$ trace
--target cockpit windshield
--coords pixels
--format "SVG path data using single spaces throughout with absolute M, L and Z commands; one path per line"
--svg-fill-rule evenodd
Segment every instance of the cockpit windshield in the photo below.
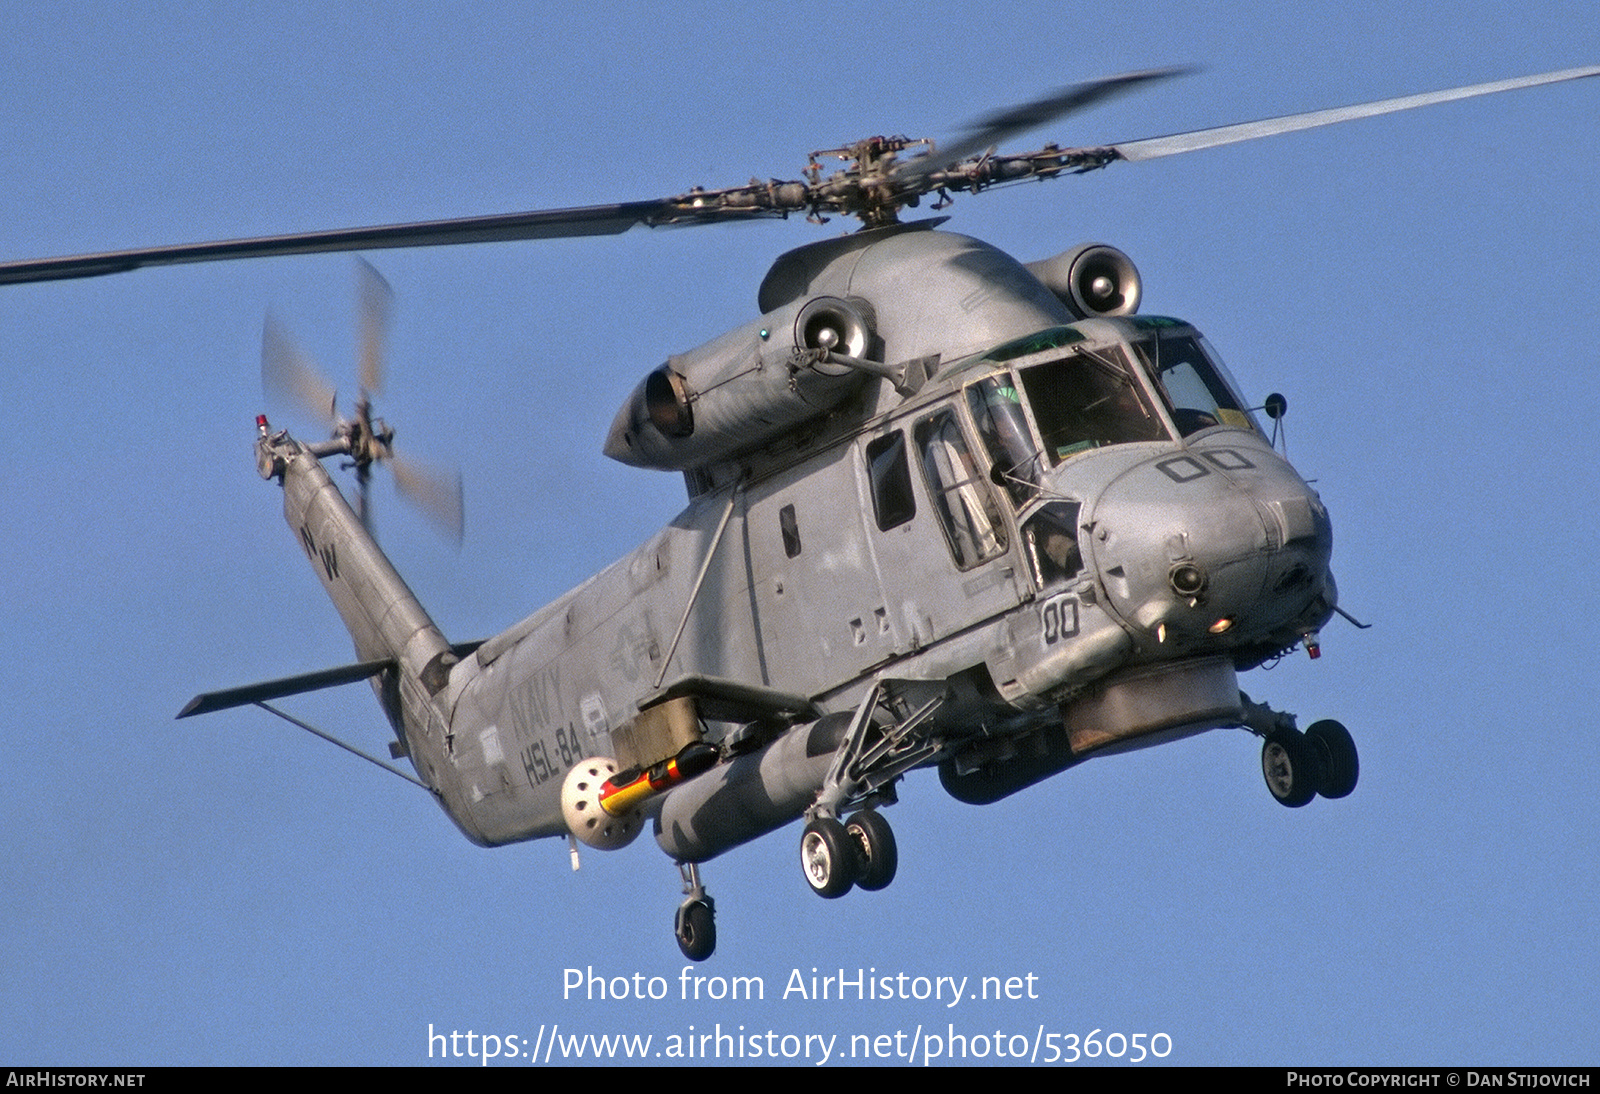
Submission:
M 1174 333 L 1136 340 L 1131 344 L 1136 357 L 1156 381 L 1166 399 L 1172 418 L 1181 435 L 1186 437 L 1203 429 L 1220 425 L 1259 430 L 1259 426 L 1237 398 L 1215 358 L 1208 353 L 1202 339 L 1191 333 Z
M 1079 452 L 1106 445 L 1168 439 L 1168 431 L 1119 351 L 1111 349 L 1081 349 L 1067 357 L 1018 370 L 1019 379 L 1043 440 L 1043 453 L 1053 465 Z
M 1197 331 L 1171 319 L 1142 318 L 1119 322 L 1125 340 L 1111 340 L 1098 330 L 1089 335 L 1075 327 L 1052 328 L 1005 344 L 981 358 L 989 363 L 1049 359 L 985 376 L 966 388 L 967 406 L 990 457 L 990 479 L 1003 486 L 1019 507 L 1037 494 L 1042 471 L 1086 450 L 1117 444 L 1169 440 L 1190 435 L 1217 426 L 1260 430 L 1225 371 Z
M 1040 495 L 1043 472 L 1078 454 L 1096 448 L 1129 443 L 1169 441 L 1218 426 L 1261 431 L 1225 370 L 1198 332 L 1174 320 L 1143 317 L 1119 322 L 1109 338 L 1103 327 L 1087 332 L 1074 327 L 1051 328 L 1003 345 L 977 360 L 980 365 L 1012 364 L 1010 369 L 988 372 L 965 387 L 966 406 L 988 457 L 988 479 L 1003 488 L 1019 509 Z

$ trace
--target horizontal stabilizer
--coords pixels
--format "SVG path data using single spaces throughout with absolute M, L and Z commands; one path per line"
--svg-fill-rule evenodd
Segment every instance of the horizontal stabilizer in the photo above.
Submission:
M 176 716 L 180 718 L 256 703 L 360 681 L 396 666 L 394 659 L 379 659 L 197 695 Z

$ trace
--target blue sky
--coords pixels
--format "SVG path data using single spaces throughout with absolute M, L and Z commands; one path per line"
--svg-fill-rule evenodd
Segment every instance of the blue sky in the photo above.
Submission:
M 341 379 L 354 374 L 352 260 L 339 255 L 168 269 L 0 292 L 0 485 L 6 753 L 0 768 L 0 1063 L 427 1063 L 429 1032 L 648 1034 L 657 1039 L 715 1030 L 839 1037 L 937 1030 L 969 1035 L 1168 1034 L 1171 1063 L 1594 1063 L 1597 1027 L 1596 581 L 1592 394 L 1600 313 L 1599 81 L 1588 80 L 958 199 L 952 225 L 1032 261 L 1091 239 L 1122 247 L 1145 275 L 1145 311 L 1183 316 L 1203 328 L 1250 394 L 1286 393 L 1289 454 L 1331 508 L 1342 605 L 1374 628 L 1328 627 L 1320 662 L 1292 658 L 1242 686 L 1303 718 L 1339 717 L 1361 745 L 1363 781 L 1352 798 L 1286 811 L 1265 793 L 1254 738 L 1233 730 L 1090 764 L 986 809 L 952 802 L 930 772 L 909 777 L 894 810 L 901 874 L 889 890 L 823 903 L 805 889 L 788 829 L 709 864 L 721 941 L 704 974 L 762 978 L 763 1001 L 683 1001 L 671 921 L 677 872 L 648 840 L 570 871 L 563 843 L 473 848 L 423 794 L 255 710 L 173 722 L 193 692 L 344 663 L 350 646 L 250 460 L 262 317 L 268 306 Z M 1591 3 L 1461 4 L 1434 15 L 1382 2 L 1235 5 L 1070 3 L 615 6 L 556 14 L 531 5 L 54 4 L 11 11 L 0 50 L 0 253 L 8 258 L 645 198 L 799 172 L 806 152 L 881 132 L 942 136 L 968 118 L 1080 79 L 1175 63 L 1204 70 L 1060 124 L 1036 139 L 1095 144 L 1599 62 L 1600 30 Z M 458 554 L 379 489 L 383 544 L 451 639 L 490 635 L 623 554 L 682 507 L 681 480 L 613 465 L 598 450 L 615 408 L 647 369 L 754 316 L 755 286 L 781 251 L 840 229 L 793 222 L 555 242 L 371 254 L 398 296 L 384 413 L 408 453 L 460 464 L 467 484 L 467 542 Z M 1036 999 L 941 1003 L 783 999 L 793 969 L 899 976 L 1036 977 Z M 381 750 L 382 718 L 362 687 L 295 701 L 310 720 Z M 663 1001 L 563 999 L 564 969 L 664 978 Z

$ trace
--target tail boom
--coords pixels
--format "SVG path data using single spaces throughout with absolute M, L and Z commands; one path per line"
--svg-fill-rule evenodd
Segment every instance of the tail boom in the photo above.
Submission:
M 264 478 L 280 480 L 284 490 L 284 515 L 353 639 L 357 656 L 363 661 L 391 660 L 431 697 L 443 687 L 454 659 L 448 642 L 379 547 L 332 480 L 316 452 L 284 432 L 270 433 L 263 417 L 256 446 L 258 468 Z M 379 691 L 392 720 L 400 729 L 399 712 L 381 686 Z

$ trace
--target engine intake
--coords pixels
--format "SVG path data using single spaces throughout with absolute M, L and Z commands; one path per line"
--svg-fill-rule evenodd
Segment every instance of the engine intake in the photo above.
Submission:
M 1136 313 L 1142 294 L 1142 283 L 1136 267 L 1126 254 L 1108 244 L 1082 244 L 1053 258 L 1027 264 L 1027 268 L 1079 318 L 1127 316 Z

